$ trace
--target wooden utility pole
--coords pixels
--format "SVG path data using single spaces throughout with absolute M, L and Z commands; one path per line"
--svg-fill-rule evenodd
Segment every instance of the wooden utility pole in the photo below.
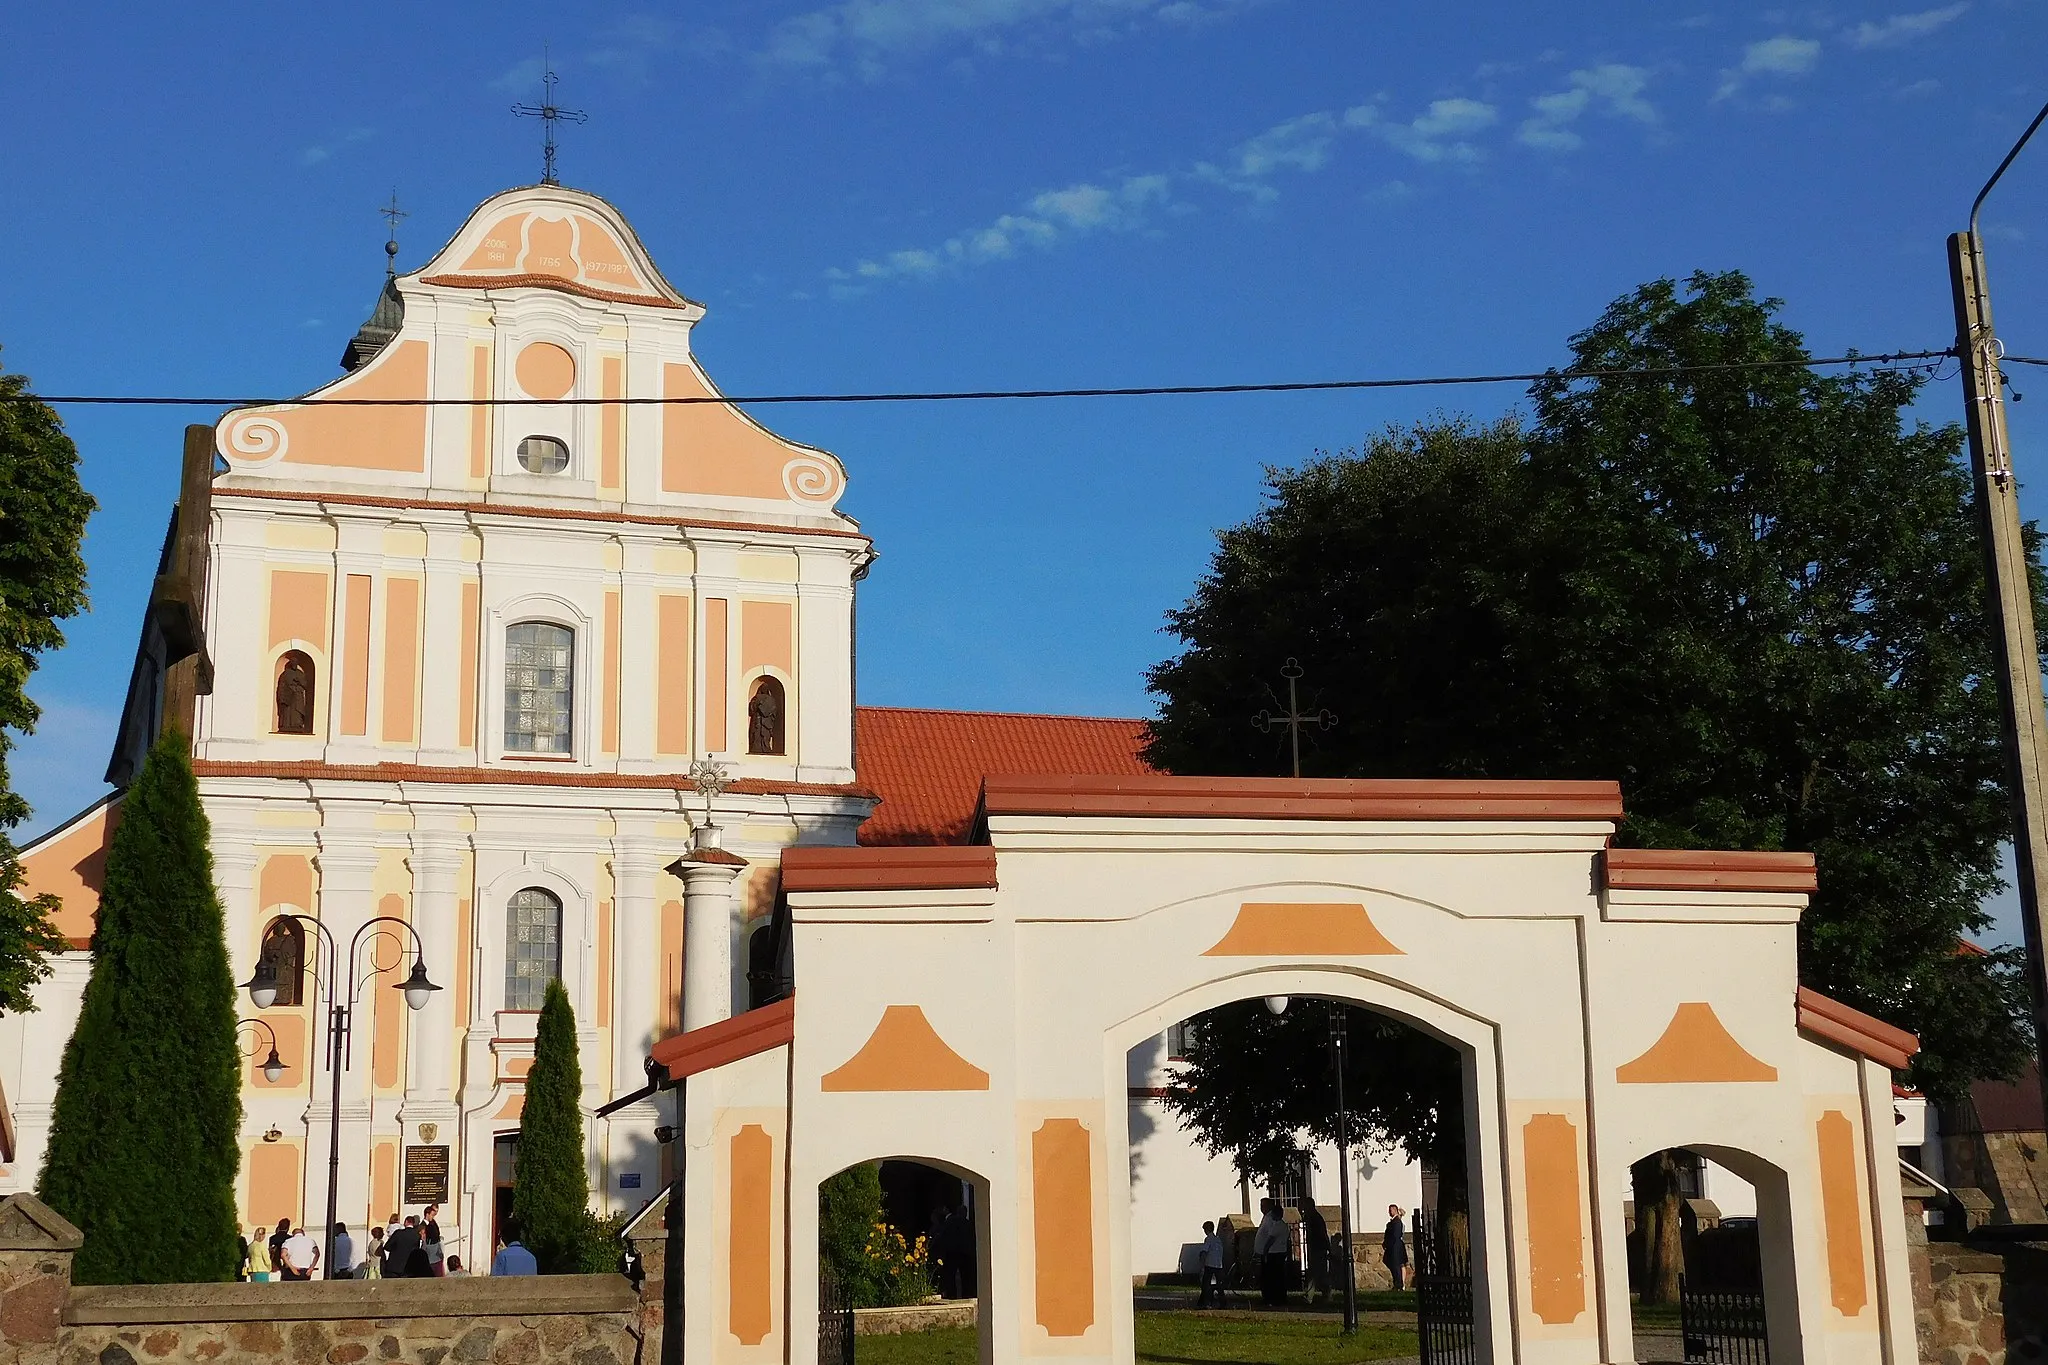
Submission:
M 1990 596 L 1989 615 L 1998 662 L 1996 677 L 2000 697 L 2013 816 L 2014 859 L 2041 1076 L 2048 1080 L 2048 928 L 2042 917 L 2048 902 L 2048 725 L 2030 579 L 2005 416 L 1999 344 L 1995 336 L 1978 214 L 1987 195 L 2048 114 L 2044 106 L 1980 192 L 1972 208 L 1969 230 L 1949 236 L 1948 250 L 1975 491 Z M 2043 1086 L 2044 1122 L 2048 1122 L 2048 1085 Z

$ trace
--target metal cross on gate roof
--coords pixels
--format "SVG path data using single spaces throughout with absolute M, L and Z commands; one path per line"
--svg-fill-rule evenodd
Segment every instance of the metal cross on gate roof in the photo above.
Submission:
M 1304 726 L 1320 729 L 1333 728 L 1338 722 L 1337 716 L 1325 707 L 1307 714 L 1301 711 L 1297 700 L 1297 683 L 1306 673 L 1296 658 L 1289 656 L 1280 671 L 1287 682 L 1288 691 L 1287 708 L 1283 714 L 1263 709 L 1252 718 L 1253 725 L 1267 734 L 1284 727 L 1289 731 L 1292 760 L 1292 776 L 1301 777 L 1300 758 L 1300 736 Z

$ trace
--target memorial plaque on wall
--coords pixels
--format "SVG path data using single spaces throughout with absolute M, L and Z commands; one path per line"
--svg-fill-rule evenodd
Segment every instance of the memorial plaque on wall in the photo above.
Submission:
M 449 1196 L 450 1147 L 444 1145 L 414 1145 L 405 1148 L 405 1161 L 403 1202 L 408 1205 L 445 1204 Z

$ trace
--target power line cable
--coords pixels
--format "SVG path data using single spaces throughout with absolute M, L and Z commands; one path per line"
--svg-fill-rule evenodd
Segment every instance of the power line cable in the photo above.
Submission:
M 1547 370 L 1539 372 L 1288 382 L 1039 389 L 929 391 L 540 399 L 494 398 L 309 398 L 0 394 L 0 401 L 40 402 L 48 405 L 246 407 L 272 406 L 427 407 L 528 407 L 846 404 L 1215 395 L 1372 390 L 1622 378 L 1658 378 L 1701 373 L 1856 365 L 1889 366 L 1954 357 L 1953 348 L 1801 359 L 1724 362 L 1663 367 Z

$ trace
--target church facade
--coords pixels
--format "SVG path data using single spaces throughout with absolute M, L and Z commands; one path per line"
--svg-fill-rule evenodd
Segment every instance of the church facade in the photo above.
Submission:
M 835 510 L 846 476 L 834 456 L 778 438 L 721 400 L 690 352 L 691 329 L 705 310 L 667 284 L 617 210 L 590 195 L 546 184 L 493 197 L 423 269 L 394 278 L 337 380 L 298 402 L 231 412 L 210 435 L 215 477 L 187 482 L 183 531 L 204 536 L 187 583 L 203 629 L 183 664 L 139 658 L 128 748 L 177 716 L 178 668 L 211 673 L 187 705 L 237 980 L 271 955 L 283 982 L 277 1004 L 259 1013 L 286 1069 L 269 1081 L 257 1046 L 245 1089 L 244 1221 L 316 1220 L 325 1204 L 329 1122 L 342 1125 L 340 1204 L 349 1223 L 379 1222 L 435 1186 L 472 1259 L 485 1259 L 545 982 L 560 978 L 577 1013 L 587 1111 L 642 1088 L 649 1045 L 680 1027 L 684 884 L 668 870 L 710 812 L 733 859 L 726 986 L 744 1009 L 748 938 L 774 903 L 778 850 L 799 841 L 849 844 L 875 802 L 853 770 L 852 588 L 874 551 L 855 521 Z M 31 1185 L 48 1119 L 49 1084 L 88 964 L 67 953 L 41 1013 L 5 1022 L 20 1185 Z M 655 1105 L 644 1100 L 591 1125 L 593 1187 L 607 1206 L 634 1208 L 663 1181 Z M 68 894 L 64 929 L 80 947 L 89 936 L 96 853 L 119 806 L 105 803 L 31 850 L 31 880 Z M 327 934 L 358 1002 L 339 1115 L 329 1116 L 325 1062 Z M 416 955 L 440 990 L 415 1014 L 396 989 Z M 723 766 L 729 784 L 706 805 L 689 774 L 705 758 Z M 597 399 L 701 399 L 636 407 Z

